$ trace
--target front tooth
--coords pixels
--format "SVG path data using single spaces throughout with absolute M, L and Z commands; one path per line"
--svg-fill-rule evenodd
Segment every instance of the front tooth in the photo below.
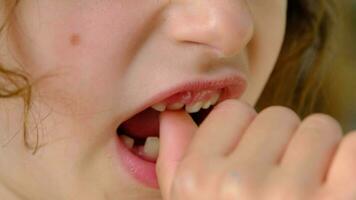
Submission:
M 124 143 L 127 147 L 131 149 L 134 145 L 134 139 L 126 135 L 120 135 L 121 138 Z
M 212 96 L 208 101 L 204 103 L 202 108 L 207 109 L 212 105 L 215 105 L 219 99 L 220 97 L 220 93 L 217 93 L 213 95 Z
M 217 93 L 213 95 L 210 101 L 211 103 L 211 105 L 215 105 L 219 99 L 220 97 L 220 93 Z
M 144 146 L 144 152 L 145 156 L 149 157 L 149 158 L 157 160 L 156 159 L 158 158 L 160 142 L 158 137 L 147 137 Z
M 152 108 L 160 112 L 162 112 L 166 110 L 167 105 L 163 103 L 160 103 L 153 105 Z
M 190 105 L 186 105 L 185 110 L 189 113 L 195 113 L 199 111 L 203 105 L 203 102 L 201 101 L 199 101 L 194 104 Z
M 168 105 L 168 107 L 167 108 L 171 110 L 178 110 L 183 108 L 184 107 L 184 103 L 178 103 L 180 102 Z
M 209 100 L 203 104 L 202 108 L 204 109 L 208 109 L 211 105 L 211 100 Z

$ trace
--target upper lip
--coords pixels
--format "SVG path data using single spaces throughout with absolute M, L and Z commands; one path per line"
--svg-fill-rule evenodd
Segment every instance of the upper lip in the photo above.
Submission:
M 247 86 L 247 81 L 244 75 L 240 73 L 235 73 L 227 76 L 218 77 L 207 79 L 206 78 L 202 79 L 197 79 L 183 82 L 175 86 L 169 88 L 163 91 L 159 92 L 152 97 L 144 104 L 137 109 L 130 117 L 130 118 L 134 115 L 158 103 L 159 103 L 175 94 L 182 92 L 191 91 L 195 91 L 212 90 L 223 89 L 223 93 L 218 102 L 228 99 L 234 98 L 238 98 L 242 95 L 245 90 Z

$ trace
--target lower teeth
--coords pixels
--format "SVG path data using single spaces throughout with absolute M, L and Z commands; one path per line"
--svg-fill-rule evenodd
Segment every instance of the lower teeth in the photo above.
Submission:
M 144 147 L 144 152 L 143 150 L 144 155 L 151 159 L 156 160 L 157 160 L 159 152 L 160 142 L 158 137 L 148 137 L 146 140 Z
M 159 153 L 159 150 L 160 142 L 158 137 L 147 137 L 143 146 L 137 145 L 135 145 L 135 140 L 132 138 L 126 135 L 121 135 L 118 137 L 120 137 L 125 145 L 128 149 L 135 149 L 137 150 L 132 151 L 137 153 L 144 158 L 149 160 L 156 161 L 158 157 Z
M 134 139 L 133 139 L 130 137 L 126 135 L 120 135 L 120 137 L 126 146 L 127 147 L 130 149 L 133 148 L 134 144 Z

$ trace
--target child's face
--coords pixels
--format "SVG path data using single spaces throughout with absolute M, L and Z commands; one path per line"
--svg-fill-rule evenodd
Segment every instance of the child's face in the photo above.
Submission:
M 6 164 L 2 165 L 8 174 L 13 174 L 15 184 L 23 187 L 13 189 L 19 192 L 33 195 L 34 199 L 59 199 L 55 194 L 65 199 L 105 199 L 105 194 L 108 199 L 154 199 L 159 193 L 134 180 L 123 166 L 117 148 L 116 127 L 146 106 L 149 100 L 161 92 L 189 81 L 206 80 L 214 80 L 238 73 L 246 77 L 247 87 L 241 98 L 251 104 L 256 102 L 272 70 L 280 50 L 284 34 L 286 13 L 286 0 L 259 1 L 255 0 L 77 0 L 39 0 L 35 1 L 21 0 L 17 10 L 17 20 L 10 32 L 11 52 L 35 81 L 45 76 L 34 88 L 34 93 L 31 123 L 37 122 L 41 145 L 45 144 L 35 156 L 25 151 L 21 137 L 16 137 L 19 142 L 12 142 L 1 151 L 0 157 L 9 157 Z M 6 63 L 16 63 L 7 57 Z M 35 129 L 30 129 L 31 134 L 36 134 Z M 14 124 L 21 125 L 15 119 Z M 8 152 L 16 152 L 15 156 Z

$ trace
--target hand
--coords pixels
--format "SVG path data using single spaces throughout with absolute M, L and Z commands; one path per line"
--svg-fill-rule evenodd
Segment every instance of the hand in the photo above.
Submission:
M 214 109 L 200 126 L 196 126 L 188 114 L 181 112 L 166 112 L 161 114 L 161 145 L 160 156 L 157 163 L 157 172 L 162 194 L 164 200 L 288 200 L 356 200 L 356 132 L 349 133 L 344 138 L 339 124 L 329 116 L 321 114 L 315 114 L 301 121 L 295 113 L 287 108 L 281 107 L 270 107 L 257 114 L 251 106 L 236 100 L 227 100 L 217 105 Z

